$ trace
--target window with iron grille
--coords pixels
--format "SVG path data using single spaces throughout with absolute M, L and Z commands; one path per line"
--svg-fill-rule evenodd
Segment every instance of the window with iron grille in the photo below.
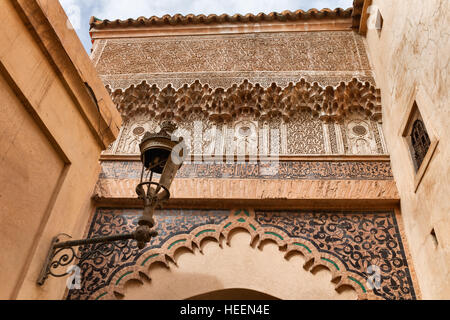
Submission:
M 411 144 L 414 151 L 414 154 L 413 154 L 416 165 L 416 170 L 420 167 L 427 152 L 431 144 L 429 136 L 427 132 L 424 124 L 422 120 L 416 119 L 413 124 L 411 134 Z
M 430 121 L 425 122 L 419 109 L 418 105 L 415 100 L 405 112 L 401 127 L 400 133 L 406 143 L 411 159 L 411 164 L 414 171 L 413 186 L 414 184 L 414 192 L 416 192 L 429 166 L 429 164 L 433 157 L 439 141 L 432 127 L 433 123 Z M 423 99 L 424 104 L 428 104 L 430 100 Z

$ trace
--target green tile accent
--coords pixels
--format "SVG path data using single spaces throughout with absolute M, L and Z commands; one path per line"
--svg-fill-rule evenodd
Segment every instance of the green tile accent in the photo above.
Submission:
M 168 249 L 170 250 L 171 248 L 172 247 L 178 243 L 183 242 L 187 241 L 185 240 L 187 239 L 182 239 L 178 240 L 169 245 Z
M 242 211 L 244 211 L 244 214 L 248 217 L 250 216 L 249 212 L 247 212 L 249 211 L 244 209 L 245 210 L 240 209 L 242 210 L 239 210 L 235 212 L 235 216 L 239 215 Z
M 331 263 L 335 266 L 337 270 L 341 270 L 340 269 L 337 264 L 333 261 L 329 259 L 325 258 L 320 258 L 323 260 Z
M 250 227 L 254 230 L 256 231 L 256 228 L 251 224 L 250 223 Z
M 128 275 L 132 273 L 132 271 L 128 271 L 130 272 L 127 272 L 120 277 L 116 282 L 116 285 L 118 285 L 121 280 Z
M 244 218 L 240 218 L 236 221 L 241 222 L 245 222 L 245 219 Z
M 107 294 L 107 292 L 103 293 L 96 298 L 95 300 L 99 300 L 99 299 Z
M 205 229 L 207 230 L 200 231 L 200 232 L 196 234 L 196 238 L 197 237 L 204 233 L 209 232 L 215 232 L 215 230 L 213 229 Z
M 275 236 L 281 239 L 282 240 L 284 240 L 282 236 L 274 232 L 265 232 L 265 234 L 270 234 Z
M 150 259 L 159 255 L 157 252 L 156 254 L 154 254 L 148 257 L 142 262 L 141 266 L 144 266 L 149 259 L 150 261 Z
M 367 292 L 365 288 L 361 283 L 362 282 L 360 282 L 356 279 L 350 276 L 348 276 L 349 279 L 357 283 L 362 289 L 365 294 Z
M 309 247 L 301 243 L 296 242 L 292 244 L 295 244 L 293 245 L 301 246 L 307 249 L 307 250 L 310 254 L 312 252 Z
M 233 223 L 230 222 L 224 226 L 224 230 L 225 229 L 228 227 Z
M 303 243 L 296 242 L 292 243 L 297 246 L 305 248 L 307 250 L 308 250 L 309 253 L 311 253 L 311 249 L 308 248 L 308 246 L 303 244 Z

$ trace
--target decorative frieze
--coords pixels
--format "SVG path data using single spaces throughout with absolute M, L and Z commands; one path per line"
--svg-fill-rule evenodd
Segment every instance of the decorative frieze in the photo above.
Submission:
M 338 71 L 316 71 L 303 70 L 299 71 L 242 71 L 218 72 L 184 72 L 162 73 L 100 75 L 104 85 L 109 87 L 113 91 L 120 89 L 125 90 L 133 85 L 137 86 L 144 81 L 150 82 L 160 88 L 170 85 L 177 90 L 182 87 L 187 83 L 192 83 L 197 80 L 203 83 L 207 83 L 212 89 L 223 88 L 228 88 L 237 83 L 241 83 L 246 80 L 252 83 L 257 83 L 266 88 L 270 87 L 272 83 L 276 83 L 279 87 L 285 87 L 291 83 L 296 83 L 303 79 L 311 83 L 317 82 L 324 86 L 337 86 L 342 82 L 349 82 L 356 77 L 363 83 L 367 82 L 375 86 L 375 82 L 371 70 L 354 71 L 350 72 Z M 98 59 L 98 56 L 93 56 L 92 59 Z
M 123 75 L 136 74 L 147 75 L 157 73 L 165 74 L 176 73 L 211 72 L 230 72 L 267 71 L 271 72 L 308 70 L 318 72 L 337 71 L 350 73 L 356 71 L 370 70 L 370 65 L 366 59 L 361 59 L 361 56 L 366 56 L 361 36 L 351 31 L 323 31 L 319 32 L 288 32 L 227 34 L 194 36 L 181 35 L 173 36 L 118 39 L 108 39 L 101 51 L 96 67 L 100 75 Z
M 253 161 L 249 159 L 245 162 L 235 161 L 227 163 L 222 159 L 214 161 L 202 160 L 198 163 L 192 162 L 184 163 L 178 172 L 171 188 L 171 198 L 180 206 L 180 201 L 184 203 L 189 199 L 205 203 L 214 199 L 221 199 L 215 206 L 226 205 L 225 201 L 278 201 L 283 198 L 282 205 L 290 205 L 306 200 L 326 202 L 330 200 L 349 202 L 367 201 L 395 204 L 399 201 L 399 195 L 392 174 L 389 161 L 377 160 L 365 161 L 312 159 L 303 161 L 283 160 L 264 160 Z M 137 203 L 135 187 L 139 182 L 141 167 L 140 161 L 103 161 L 101 173 L 93 195 L 94 200 L 105 205 L 113 203 Z
M 145 81 L 155 84 L 161 89 L 170 85 L 177 90 L 187 83 L 192 83 L 196 80 L 209 85 L 213 89 L 230 87 L 245 80 L 254 83 L 258 83 L 265 88 L 276 82 L 281 88 L 297 82 L 303 78 L 310 83 L 318 82 L 325 86 L 337 86 L 342 82 L 349 82 L 354 76 L 364 82 L 375 83 L 364 45 L 362 37 L 353 31 L 322 31 L 320 32 L 285 32 L 226 34 L 188 36 L 177 34 L 170 36 L 112 39 L 98 39 L 91 57 L 103 82 L 113 90 L 120 89 L 124 90 L 132 85 L 136 86 Z
M 291 180 L 295 179 L 318 180 L 393 180 L 393 177 L 389 161 L 280 161 L 274 163 L 273 161 L 259 162 L 226 163 L 221 161 L 218 163 L 209 162 L 195 163 L 187 163 L 183 164 L 177 173 L 176 178 L 204 178 L 227 179 L 287 179 Z M 141 171 L 141 165 L 140 161 L 102 161 L 102 170 L 98 179 L 139 179 Z M 276 164 L 276 170 L 272 171 L 266 170 L 270 167 Z

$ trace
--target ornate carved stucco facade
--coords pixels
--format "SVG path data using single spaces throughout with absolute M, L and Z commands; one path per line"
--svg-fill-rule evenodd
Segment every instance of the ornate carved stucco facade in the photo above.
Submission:
M 193 153 L 204 153 L 227 154 L 225 148 L 240 139 L 239 128 L 249 128 L 247 140 L 256 139 L 250 143 L 254 149 L 245 153 L 267 153 L 271 150 L 270 141 L 279 146 L 278 154 L 288 155 L 309 154 L 388 154 L 380 128 L 381 120 L 380 92 L 376 88 L 364 46 L 363 39 L 360 35 L 350 30 L 322 30 L 311 32 L 257 32 L 230 34 L 174 35 L 162 37 L 103 39 L 95 40 L 92 59 L 126 122 L 119 139 L 110 148 L 109 152 L 115 154 L 137 154 L 137 143 L 144 130 L 155 129 L 161 119 L 175 119 L 187 137 L 194 137 L 194 123 L 201 124 L 206 137 L 201 148 L 189 145 Z M 278 129 L 277 137 L 271 137 L 270 129 Z
M 364 1 L 355 1 L 355 8 L 264 15 L 228 16 L 182 16 L 116 21 L 91 19 L 93 46 L 91 58 L 123 119 L 123 125 L 118 137 L 101 156 L 102 169 L 93 197 L 97 206 L 88 225 L 87 236 L 102 235 L 133 229 L 140 211 L 134 188 L 139 178 L 139 142 L 146 131 L 156 131 L 163 120 L 173 120 L 179 128 L 176 134 L 184 137 L 190 153 L 171 187 L 171 200 L 157 214 L 158 236 L 141 252 L 132 242 L 126 252 L 118 252 L 111 257 L 84 263 L 83 289 L 68 291 L 68 299 L 159 298 L 187 298 L 223 289 L 250 288 L 279 298 L 370 299 L 418 299 L 421 295 L 404 231 L 399 195 L 391 168 L 389 152 L 384 134 L 382 95 L 369 59 L 366 38 L 359 32 Z M 298 271 L 279 274 L 273 266 L 286 269 L 289 264 L 299 263 Z M 321 282 L 320 268 L 327 268 L 327 286 Z M 305 281 L 310 273 L 317 277 L 301 287 L 295 281 Z M 376 271 L 381 283 L 374 286 L 372 281 Z M 249 238 L 242 240 L 239 230 L 249 233 Z M 248 240 L 256 253 L 247 252 Z M 216 262 L 226 256 L 234 262 Z M 270 251 L 273 244 L 282 252 Z M 222 249 L 216 250 L 211 239 Z M 280 254 L 287 259 L 278 260 Z

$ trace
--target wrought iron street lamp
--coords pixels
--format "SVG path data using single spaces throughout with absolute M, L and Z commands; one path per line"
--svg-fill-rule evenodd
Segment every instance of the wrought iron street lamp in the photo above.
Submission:
M 132 239 L 136 240 L 139 249 L 144 248 L 151 238 L 157 236 L 156 230 L 152 229 L 155 223 L 153 218 L 154 210 L 170 198 L 170 186 L 178 170 L 182 164 L 184 155 L 184 149 L 183 139 L 175 137 L 173 133 L 177 129 L 176 125 L 169 121 L 161 123 L 161 130 L 157 133 L 146 132 L 141 142 L 140 147 L 142 166 L 140 181 L 136 188 L 137 195 L 143 202 L 143 213 L 139 220 L 135 232 L 111 236 L 90 238 L 86 239 L 60 242 L 60 235 L 54 237 L 44 265 L 37 283 L 42 286 L 49 275 L 57 277 L 67 276 L 68 272 L 60 274 L 54 272 L 57 268 L 69 265 L 74 259 L 78 259 L 79 264 L 86 260 L 100 256 L 107 256 L 113 253 L 115 248 L 123 248 L 128 244 L 123 242 Z M 159 175 L 159 181 L 153 181 L 154 174 Z M 81 246 L 78 254 L 74 248 Z
M 136 192 L 139 198 L 143 200 L 144 204 L 144 210 L 143 214 L 139 220 L 136 232 L 142 233 L 142 239 L 138 239 L 138 247 L 142 249 L 149 240 L 148 236 L 152 236 L 151 229 L 154 225 L 153 215 L 155 207 L 162 204 L 169 199 L 170 195 L 169 188 L 176 174 L 182 163 L 183 155 L 182 138 L 173 137 L 173 133 L 177 127 L 172 123 L 167 121 L 162 124 L 160 133 L 151 133 L 147 132 L 144 136 L 140 145 L 142 168 L 140 182 L 136 188 Z M 152 181 L 154 173 L 160 174 L 159 182 Z

